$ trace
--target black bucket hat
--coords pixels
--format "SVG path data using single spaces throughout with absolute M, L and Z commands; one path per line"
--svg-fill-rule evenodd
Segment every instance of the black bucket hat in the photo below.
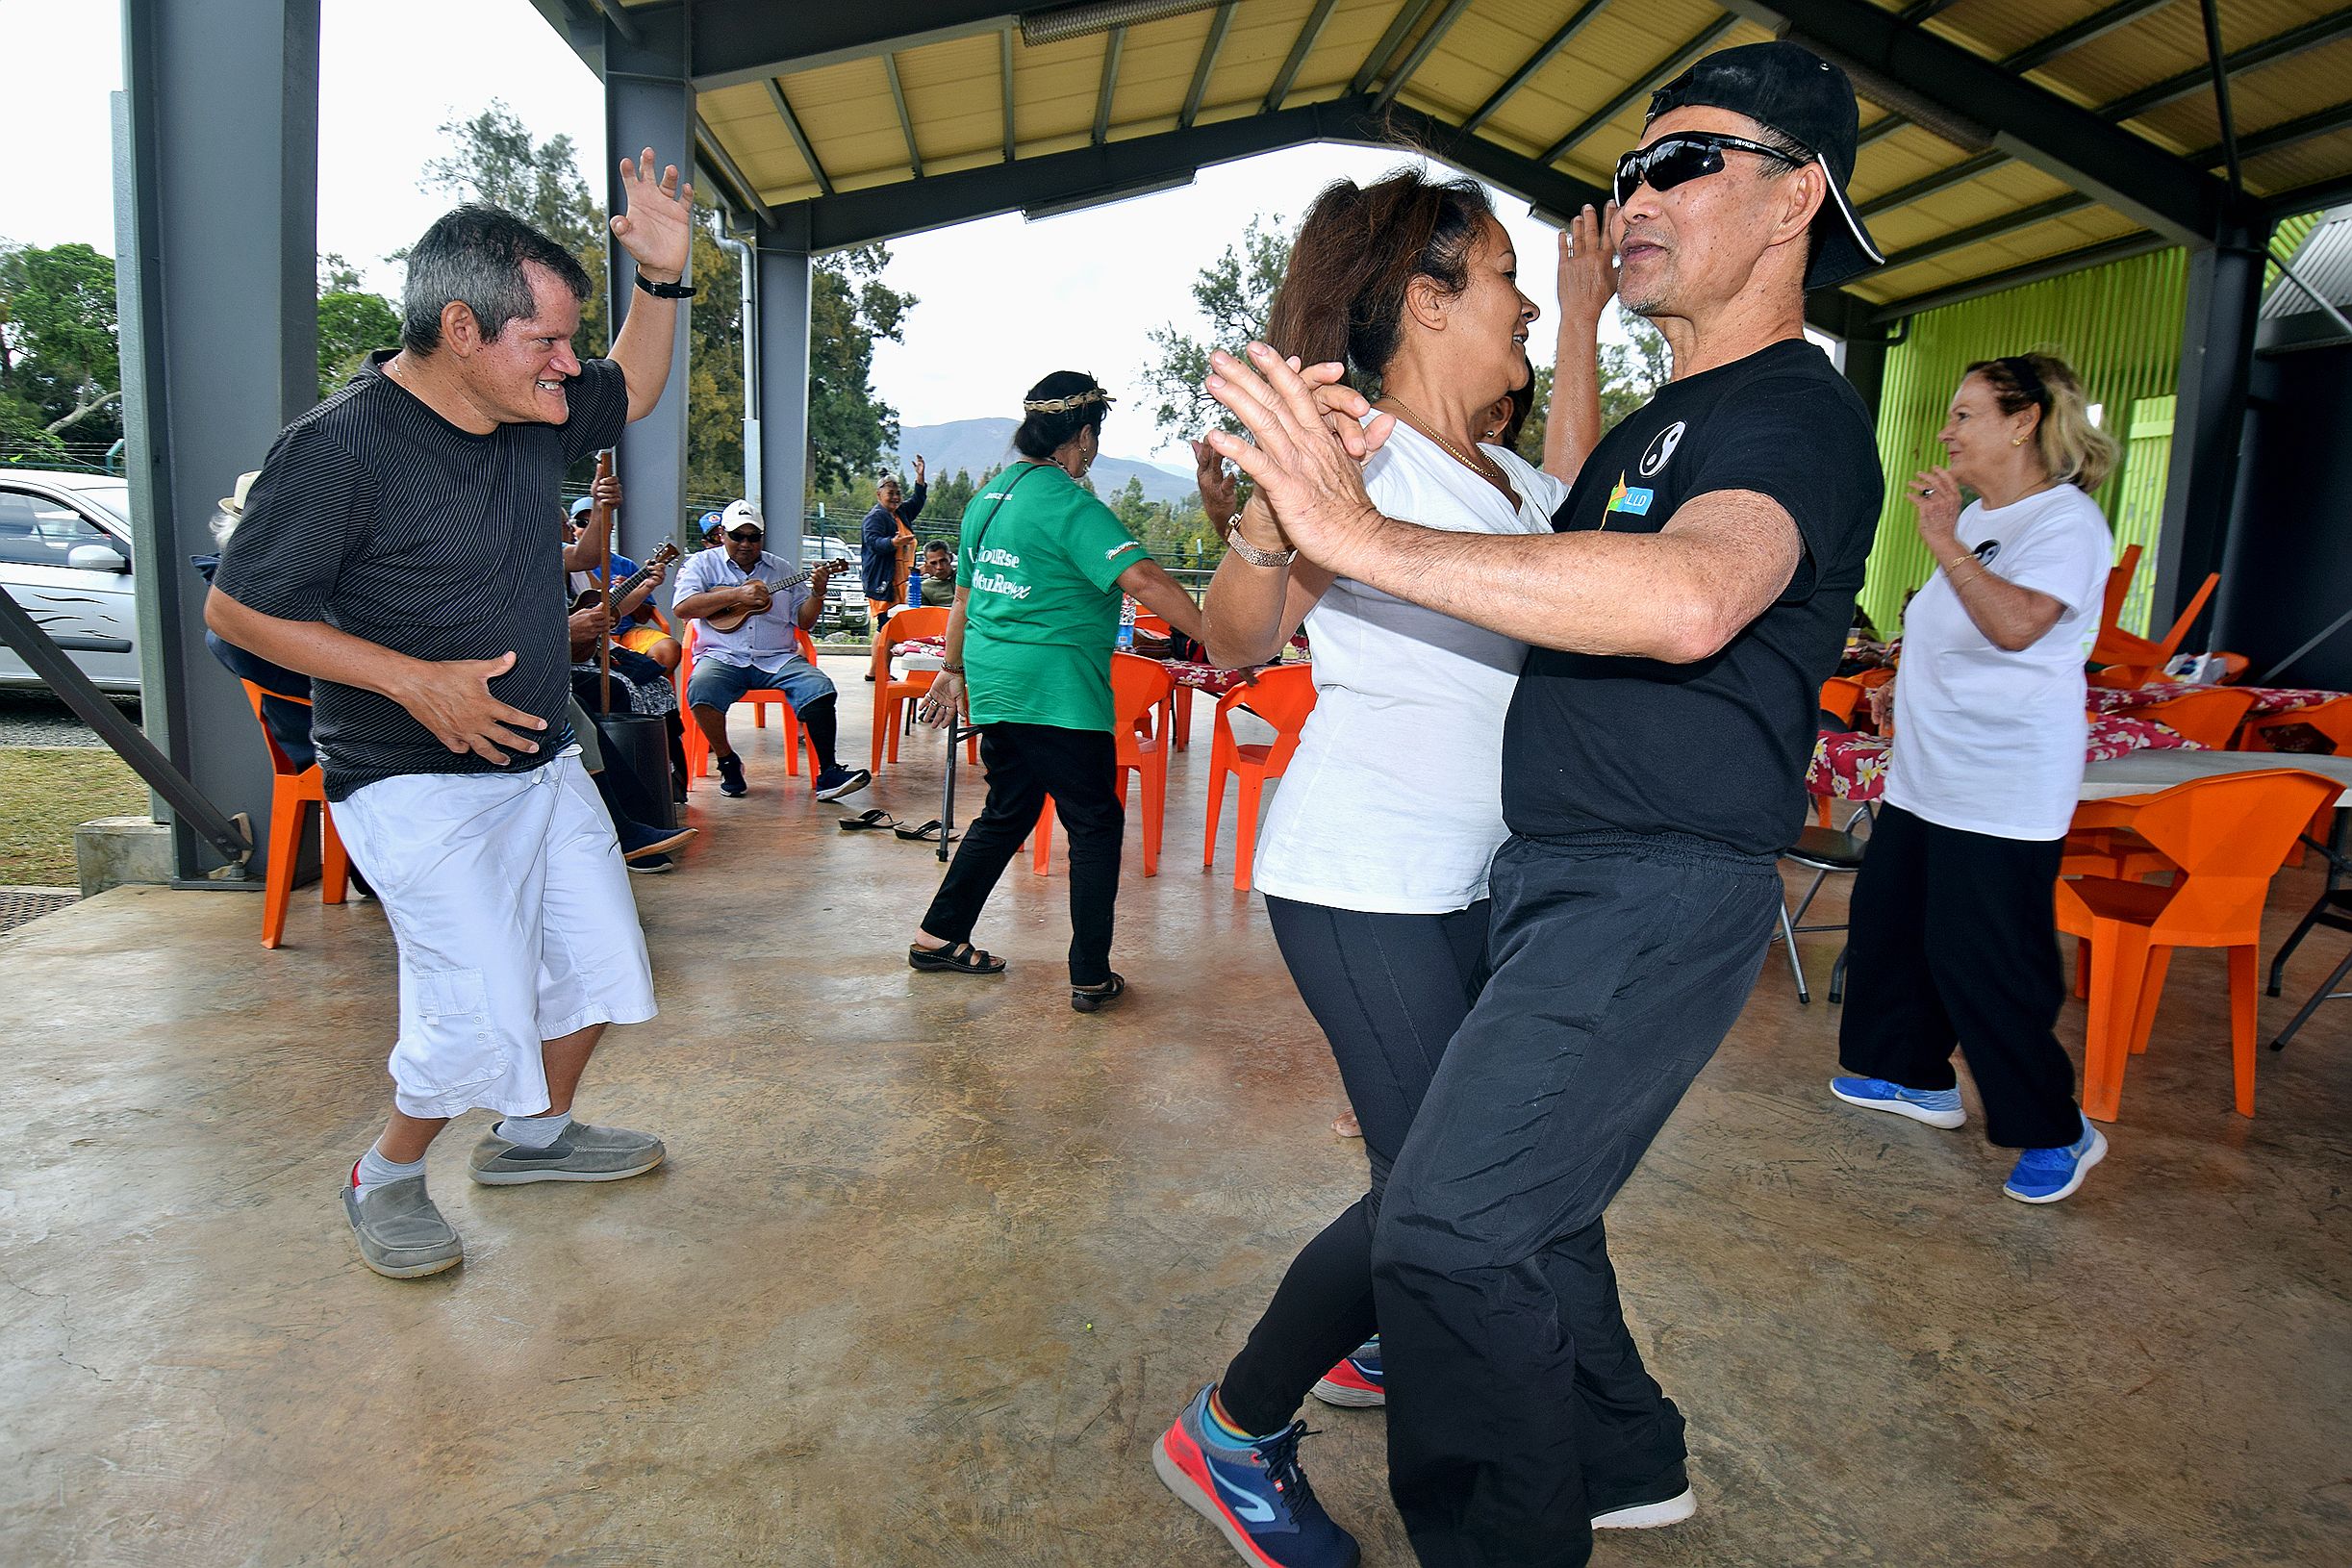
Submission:
M 1834 287 L 1884 261 L 1849 199 L 1846 189 L 1855 168 L 1859 113 L 1850 81 L 1841 69 L 1795 43 L 1776 40 L 1742 46 L 1708 55 L 1653 94 L 1647 114 L 1648 121 L 1680 108 L 1709 107 L 1738 113 L 1801 143 L 1824 167 L 1836 219 L 1817 215 L 1814 249 L 1804 283 L 1808 291 Z

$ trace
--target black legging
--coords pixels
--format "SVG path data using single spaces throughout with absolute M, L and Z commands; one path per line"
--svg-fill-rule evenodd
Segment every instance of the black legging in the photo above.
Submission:
M 1267 897 L 1266 903 L 1277 942 L 1302 999 L 1328 1038 L 1361 1129 L 1371 1174 L 1368 1192 L 1302 1248 L 1220 1384 L 1219 1397 L 1228 1414 L 1252 1433 L 1271 1433 L 1287 1425 L 1316 1380 L 1376 1330 L 1370 1252 L 1372 1227 L 1389 1173 L 1448 1044 L 1485 982 L 1488 903 L 1443 915 L 1369 914 Z
M 1072 939 L 1068 959 L 1073 986 L 1099 986 L 1110 978 L 1109 957 L 1124 828 L 1124 803 L 1117 788 L 1116 745 L 1111 732 L 998 721 L 980 730 L 980 754 L 989 784 L 984 807 L 968 831 L 922 923 L 923 929 L 951 944 L 969 940 L 983 905 L 1013 856 L 1037 823 L 1047 797 L 1050 794 L 1070 842 Z

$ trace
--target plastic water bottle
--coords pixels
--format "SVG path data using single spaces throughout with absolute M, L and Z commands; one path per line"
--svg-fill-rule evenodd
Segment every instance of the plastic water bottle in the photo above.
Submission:
M 1134 638 L 1137 605 L 1134 597 L 1123 594 L 1116 645 L 1119 651 L 1131 651 Z

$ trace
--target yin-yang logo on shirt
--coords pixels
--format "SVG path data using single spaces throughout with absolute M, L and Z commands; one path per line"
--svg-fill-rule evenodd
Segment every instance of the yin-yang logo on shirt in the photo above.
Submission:
M 1997 557 L 2001 550 L 2001 543 L 1996 540 L 1987 539 L 1975 547 L 1972 553 L 1982 565 L 1988 567 Z
M 1638 472 L 1645 477 L 1655 476 L 1670 461 L 1686 430 L 1686 421 L 1677 420 L 1654 437 L 1642 456 L 1638 465 Z

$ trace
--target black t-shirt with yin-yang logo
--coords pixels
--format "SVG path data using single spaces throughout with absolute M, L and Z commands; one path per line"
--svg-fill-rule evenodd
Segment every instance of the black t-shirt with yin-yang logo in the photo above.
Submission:
M 1670 384 L 1601 440 L 1554 519 L 1555 530 L 1657 533 L 1687 503 L 1714 492 L 1754 492 L 1778 502 L 1797 523 L 1805 552 L 1783 594 L 1714 656 L 1692 664 L 1531 649 L 1505 723 L 1504 814 L 1514 833 L 1547 839 L 1621 835 L 1697 839 L 1740 855 L 1773 856 L 1794 840 L 1805 814 L 1804 775 L 1812 752 L 1820 684 L 1835 670 L 1884 499 L 1872 420 L 1859 395 L 1816 346 L 1795 339 Z

